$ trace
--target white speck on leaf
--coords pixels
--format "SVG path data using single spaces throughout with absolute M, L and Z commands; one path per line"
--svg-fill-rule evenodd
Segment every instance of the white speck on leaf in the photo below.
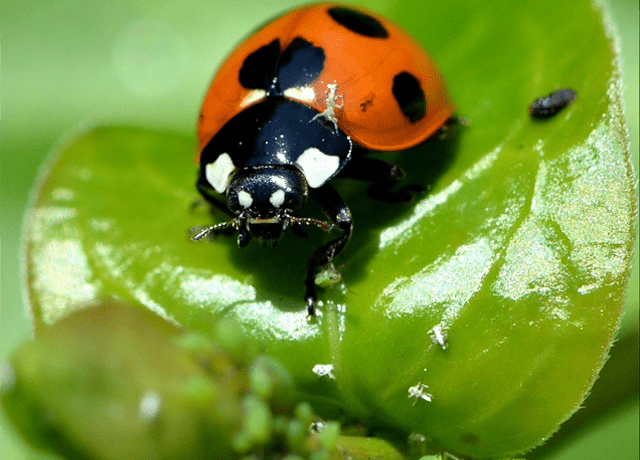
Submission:
M 330 379 L 335 379 L 335 375 L 333 374 L 333 370 L 334 368 L 332 364 L 327 364 L 325 365 L 319 364 L 314 366 L 312 370 L 314 373 L 320 377 L 327 377 Z

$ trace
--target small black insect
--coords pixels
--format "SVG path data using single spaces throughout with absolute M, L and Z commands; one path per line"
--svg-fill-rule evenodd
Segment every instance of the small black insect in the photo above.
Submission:
M 577 95 L 575 91 L 567 88 L 568 89 L 560 89 L 552 93 L 545 97 L 537 98 L 529 107 L 530 117 L 538 119 L 543 119 L 550 118 L 569 105 L 574 101 Z

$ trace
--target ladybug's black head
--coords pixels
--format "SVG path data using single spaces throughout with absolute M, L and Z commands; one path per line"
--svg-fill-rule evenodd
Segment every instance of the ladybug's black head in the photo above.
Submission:
M 237 171 L 232 177 L 227 192 L 227 204 L 230 210 L 239 216 L 239 220 L 246 221 L 249 233 L 262 240 L 278 240 L 289 224 L 289 216 L 304 205 L 308 194 L 308 185 L 303 173 L 300 169 L 292 165 L 277 165 L 273 166 L 248 167 Z

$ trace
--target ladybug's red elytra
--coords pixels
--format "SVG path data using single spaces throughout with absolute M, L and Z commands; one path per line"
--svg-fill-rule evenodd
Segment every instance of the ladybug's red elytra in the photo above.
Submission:
M 411 37 L 389 21 L 371 13 L 337 4 L 317 4 L 296 9 L 267 24 L 239 46 L 219 69 L 205 97 L 198 124 L 199 156 L 200 167 L 197 188 L 205 199 L 230 217 L 229 221 L 205 228 L 194 236 L 195 241 L 229 226 L 238 232 L 238 245 L 243 248 L 253 236 L 264 241 L 280 239 L 287 226 L 304 238 L 309 224 L 328 230 L 338 229 L 342 234 L 315 250 L 307 261 L 305 302 L 310 315 L 315 315 L 316 291 L 314 280 L 317 268 L 330 262 L 347 246 L 353 227 L 352 216 L 342 198 L 328 182 L 336 175 L 372 181 L 369 192 L 372 197 L 386 201 L 407 201 L 408 191 L 390 192 L 390 188 L 404 175 L 398 165 L 367 157 L 366 152 L 401 150 L 417 145 L 433 134 L 453 115 L 454 107 L 447 95 L 442 78 L 430 57 Z M 327 215 L 329 223 L 298 215 L 309 196 L 315 199 Z

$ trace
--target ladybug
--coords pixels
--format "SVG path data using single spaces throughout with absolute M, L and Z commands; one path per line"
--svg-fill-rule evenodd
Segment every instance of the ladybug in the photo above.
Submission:
M 431 59 L 411 37 L 386 19 L 354 8 L 333 4 L 318 4 L 296 9 L 267 24 L 238 47 L 217 72 L 204 99 L 198 125 L 199 170 L 197 188 L 205 200 L 229 216 L 230 220 L 204 229 L 193 236 L 194 241 L 230 228 L 236 232 L 239 247 L 245 247 L 252 238 L 275 243 L 289 226 L 296 235 L 306 237 L 309 224 L 328 231 L 339 230 L 340 235 L 313 251 L 307 262 L 305 284 L 305 303 L 310 316 L 315 315 L 316 292 L 315 273 L 318 268 L 331 262 L 347 245 L 353 228 L 352 214 L 346 204 L 329 182 L 336 175 L 370 181 L 369 194 L 374 198 L 391 202 L 409 200 L 411 187 L 393 193 L 389 190 L 404 174 L 397 165 L 364 156 L 367 151 L 395 151 L 409 148 L 427 139 L 452 117 L 454 108 L 447 95 L 442 78 Z M 316 200 L 328 218 L 328 222 L 298 215 L 308 198 Z

